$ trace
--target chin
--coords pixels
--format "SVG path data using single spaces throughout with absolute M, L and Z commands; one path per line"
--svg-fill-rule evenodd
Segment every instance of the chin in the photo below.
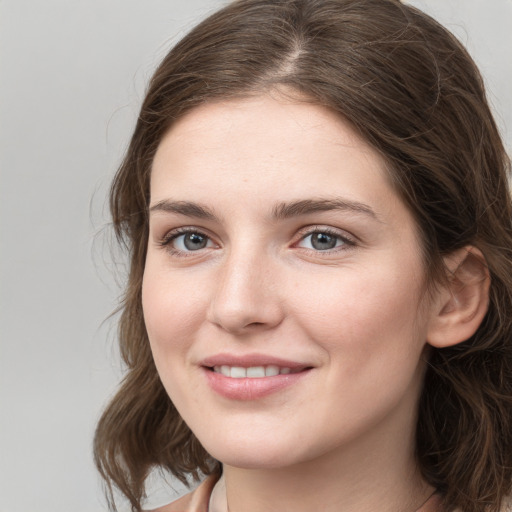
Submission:
M 291 466 L 295 461 L 286 459 L 281 456 L 261 454 L 256 450 L 252 453 L 220 453 L 218 457 L 214 457 L 224 465 L 249 470 L 278 469 Z
M 217 439 L 212 442 L 205 442 L 203 445 L 210 455 L 224 464 L 234 467 L 245 469 L 275 469 L 288 466 L 298 462 L 300 458 L 300 454 L 296 453 L 297 445 L 293 451 L 288 443 L 269 443 L 268 438 L 237 439 L 232 436 L 230 440 L 222 443 Z

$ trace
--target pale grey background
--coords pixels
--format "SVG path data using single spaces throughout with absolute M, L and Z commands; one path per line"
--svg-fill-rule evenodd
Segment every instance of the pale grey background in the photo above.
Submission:
M 169 45 L 188 30 L 196 21 L 223 3 L 217 0 L 0 0 L 0 315 L 0 512 L 57 511 L 91 512 L 105 509 L 91 458 L 91 437 L 102 405 L 114 389 L 121 373 L 114 346 L 115 332 L 111 322 L 101 323 L 115 307 L 118 290 L 109 273 L 109 254 L 101 230 L 108 222 L 104 206 L 106 189 L 131 132 L 146 81 Z M 512 148 L 512 67 L 510 57 L 512 45 L 512 0 L 416 0 L 412 2 L 430 12 L 460 37 L 482 67 L 508 148 Z

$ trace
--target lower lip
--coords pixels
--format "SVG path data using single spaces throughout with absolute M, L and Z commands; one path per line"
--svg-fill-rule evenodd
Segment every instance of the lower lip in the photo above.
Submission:
M 246 401 L 255 400 L 262 398 L 291 386 L 297 383 L 309 373 L 311 369 L 307 369 L 296 373 L 257 378 L 231 378 L 215 372 L 204 367 L 204 372 L 209 385 L 215 392 L 229 399 Z

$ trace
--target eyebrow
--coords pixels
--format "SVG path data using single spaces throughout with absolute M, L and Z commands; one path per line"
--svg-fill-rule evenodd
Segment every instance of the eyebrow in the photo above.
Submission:
M 377 220 L 380 220 L 371 207 L 363 203 L 339 198 L 331 198 L 327 199 L 312 199 L 300 200 L 287 203 L 281 203 L 273 208 L 273 217 L 277 219 L 284 219 L 319 212 L 331 211 L 335 210 L 367 215 Z
M 162 200 L 149 208 L 149 212 L 155 212 L 159 211 L 162 212 L 179 214 L 185 216 L 199 218 L 199 219 L 216 220 L 217 216 L 209 209 L 196 203 L 185 201 L 180 201 Z
M 321 199 L 308 199 L 278 203 L 272 210 L 272 217 L 276 220 L 286 219 L 319 212 L 336 211 L 343 211 L 370 216 L 376 220 L 380 220 L 371 207 L 363 203 L 340 198 L 329 198 Z M 218 216 L 209 208 L 200 204 L 188 201 L 176 201 L 165 199 L 155 204 L 149 208 L 149 212 L 160 212 L 173 213 L 189 217 L 210 220 L 217 220 Z

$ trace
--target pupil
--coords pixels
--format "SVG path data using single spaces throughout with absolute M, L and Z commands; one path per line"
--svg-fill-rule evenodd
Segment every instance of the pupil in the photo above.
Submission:
M 189 250 L 198 250 L 206 247 L 207 241 L 206 237 L 197 233 L 191 233 L 186 235 L 184 239 L 184 243 L 185 247 Z
M 325 233 L 316 233 L 312 235 L 312 240 L 311 242 L 313 247 L 318 250 L 326 250 L 334 248 L 336 245 L 336 237 L 329 235 Z

